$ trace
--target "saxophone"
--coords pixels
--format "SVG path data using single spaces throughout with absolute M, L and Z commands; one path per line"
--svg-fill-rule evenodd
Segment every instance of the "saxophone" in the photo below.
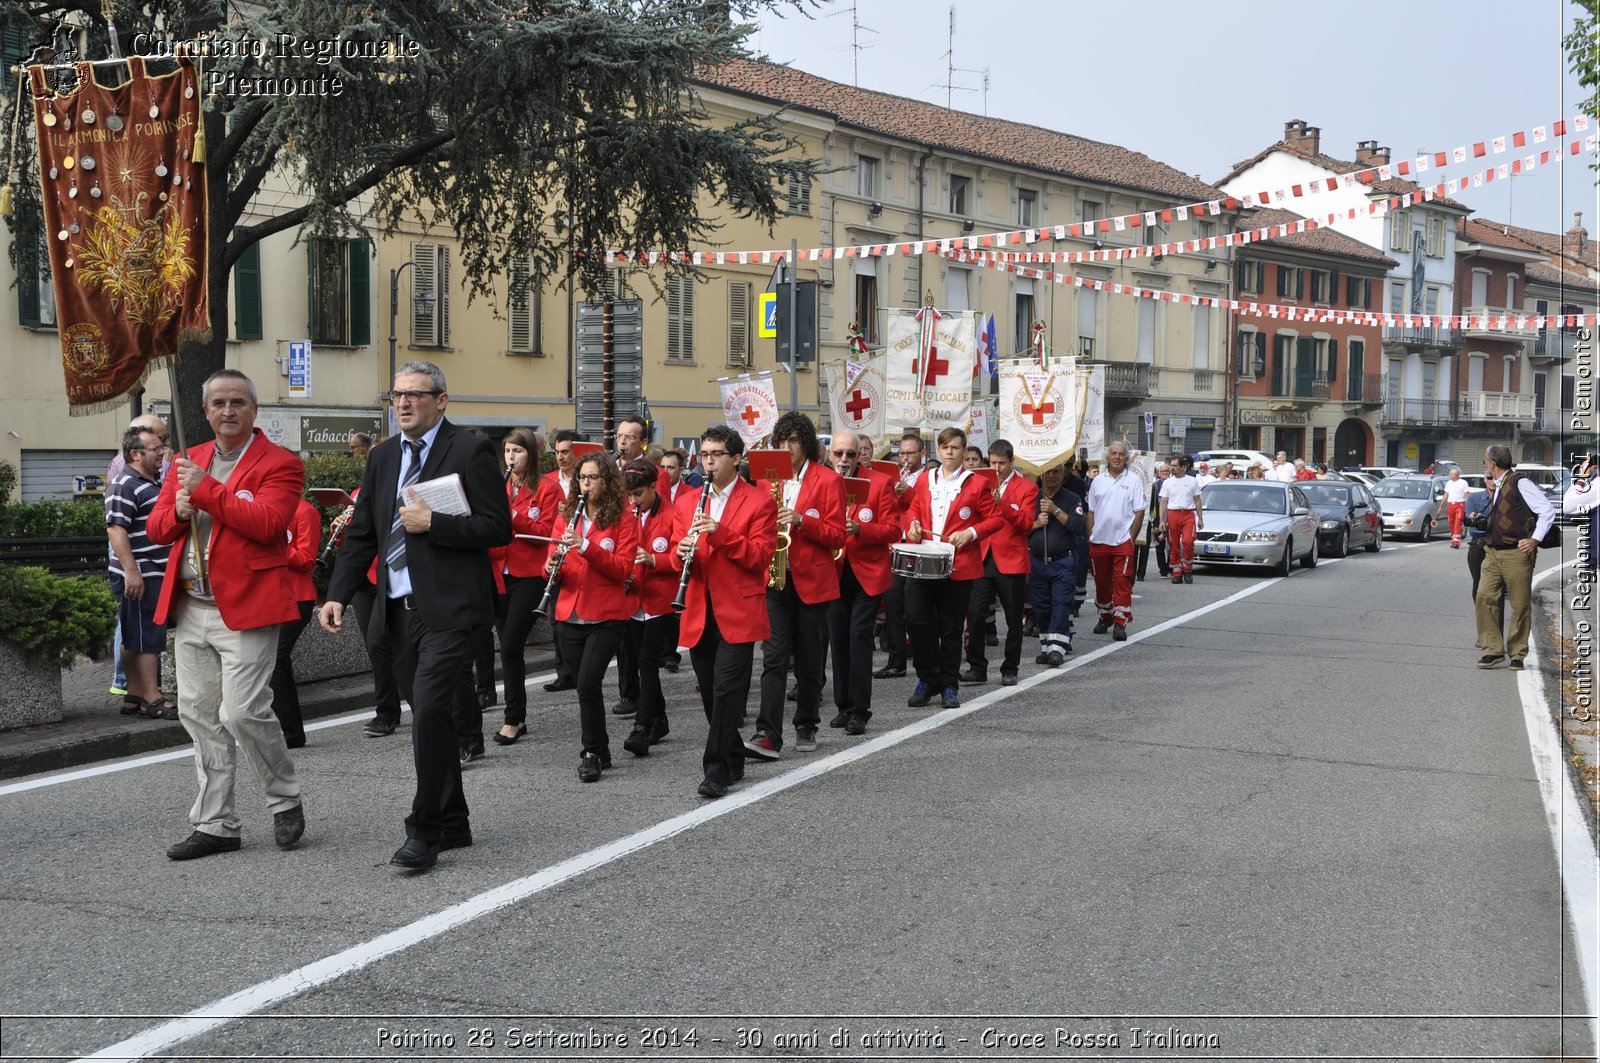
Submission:
M 770 563 L 767 586 L 769 590 L 783 591 L 787 583 L 788 571 L 788 553 L 792 540 L 791 533 L 787 527 L 779 527 L 776 533 L 776 550 Z M 774 500 L 781 508 L 782 504 L 783 481 L 772 481 L 771 486 L 771 493 Z

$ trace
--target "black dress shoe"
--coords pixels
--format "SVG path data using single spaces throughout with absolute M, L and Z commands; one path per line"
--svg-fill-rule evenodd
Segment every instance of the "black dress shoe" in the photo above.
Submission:
M 473 839 L 470 829 L 462 832 L 447 832 L 441 834 L 437 847 L 440 852 L 453 849 L 473 846 Z
M 624 699 L 611 709 L 611 714 L 620 717 L 631 717 L 636 715 L 637 711 L 637 707 L 635 701 Z
M 497 703 L 497 696 L 494 691 L 479 691 L 477 698 L 480 709 L 486 709 Z
M 274 815 L 274 840 L 277 847 L 286 849 L 292 846 L 303 836 L 306 827 L 302 804 Z
M 543 685 L 543 689 L 547 692 L 558 692 L 576 689 L 575 682 L 570 679 L 558 678 L 555 680 Z
M 846 733 L 850 735 L 861 735 L 865 733 L 867 728 L 868 718 L 862 714 L 852 714 L 845 726 Z
M 829 724 L 830 728 L 841 729 L 846 727 L 850 719 L 850 713 L 841 711 L 831 719 Z
M 642 726 L 636 725 L 622 743 L 624 750 L 638 757 L 648 756 L 650 743 L 649 738 L 649 732 Z
M 667 720 L 662 716 L 653 724 L 648 741 L 653 746 L 661 741 L 670 734 L 670 726 Z
M 903 666 L 897 668 L 891 665 L 887 665 L 871 674 L 874 679 L 900 678 L 906 676 L 906 668 Z
M 786 701 L 796 702 L 798 699 L 798 691 L 797 686 L 790 686 L 787 691 L 786 696 Z
M 714 779 L 705 778 L 697 789 L 698 794 L 703 797 L 714 799 L 724 797 L 728 791 L 728 786 Z
M 383 737 L 393 734 L 397 727 L 397 723 L 378 718 L 374 718 L 365 725 L 363 729 L 365 734 L 370 737 Z
M 418 838 L 412 837 L 391 856 L 390 864 L 410 870 L 420 871 L 429 869 L 436 863 L 440 848 L 439 843 L 429 844 Z
M 578 776 L 581 782 L 590 783 L 598 781 L 601 777 L 602 770 L 600 758 L 592 753 L 586 753 L 581 756 Z
M 1018 674 L 1014 671 L 1002 671 L 1001 676 L 1001 686 L 1014 686 L 1018 684 Z
M 188 860 L 225 852 L 237 851 L 240 847 L 240 839 L 236 837 L 224 837 L 197 830 L 195 830 L 184 840 L 168 848 L 167 855 L 171 860 Z
M 306 738 L 304 734 L 293 736 L 285 736 L 285 744 L 288 749 L 296 749 L 305 747 L 306 743 Z
M 1047 665 L 1050 652 L 1042 650 L 1035 658 L 1035 663 L 1041 665 Z
M 516 728 L 514 732 L 510 737 L 498 730 L 492 737 L 495 743 L 504 746 L 514 745 L 521 737 L 527 733 L 527 727 L 525 723 L 510 725 Z
M 665 658 L 662 665 L 663 669 L 669 673 L 676 674 L 679 670 L 681 663 L 681 655 L 673 654 Z
M 973 684 L 987 684 L 987 670 L 980 671 L 969 666 L 959 677 L 962 683 Z

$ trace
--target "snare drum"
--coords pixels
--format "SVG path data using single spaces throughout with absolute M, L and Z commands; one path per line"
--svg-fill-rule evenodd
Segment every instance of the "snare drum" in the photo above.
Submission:
M 891 549 L 891 570 L 893 574 L 915 579 L 933 580 L 949 578 L 953 570 L 954 556 L 954 547 L 948 543 L 934 542 L 911 544 L 892 544 Z

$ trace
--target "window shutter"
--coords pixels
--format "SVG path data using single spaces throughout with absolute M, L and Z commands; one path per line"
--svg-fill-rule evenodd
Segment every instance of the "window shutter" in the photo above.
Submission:
M 306 241 L 307 261 L 307 304 L 308 336 L 315 338 L 322 334 L 319 328 L 318 299 L 319 275 L 316 237 Z
M 533 325 L 532 302 L 534 296 L 530 280 L 530 263 L 526 256 L 518 256 L 511 259 L 509 265 L 508 304 L 508 351 L 518 354 L 530 354 L 534 351 L 532 329 Z
M 1360 289 L 1360 280 L 1354 276 L 1347 278 L 1346 289 L 1346 300 L 1348 305 L 1353 308 L 1359 307 L 1362 305 L 1358 300 Z
M 435 249 L 433 244 L 414 244 L 412 248 L 413 278 L 413 294 L 434 293 L 435 301 L 431 308 L 419 307 L 416 299 L 412 298 L 411 313 L 412 324 L 411 341 L 413 346 L 430 347 L 440 345 L 440 330 L 438 326 L 438 311 L 441 305 L 438 295 Z
M 798 177 L 789 177 L 787 189 L 789 212 L 794 214 L 811 215 L 811 188 L 809 180 Z
M 439 346 L 449 346 L 451 337 L 450 326 L 450 294 L 451 290 L 450 257 L 450 249 L 446 246 L 436 245 L 437 281 L 435 290 L 436 298 L 436 306 L 440 329 Z
M 371 344 L 370 240 L 363 238 L 347 242 L 346 252 L 349 283 L 349 325 L 348 342 L 353 346 L 365 346 Z
M 1277 295 L 1284 297 L 1288 297 L 1290 290 L 1290 283 L 1289 268 L 1280 264 L 1277 268 Z
M 1236 283 L 1240 292 L 1247 292 L 1249 289 L 1247 278 L 1247 271 L 1248 261 L 1241 259 L 1236 265 Z
M 1337 340 L 1329 340 L 1328 348 L 1327 378 L 1330 384 L 1337 379 L 1338 353 L 1339 345 Z
M 1325 298 L 1328 303 L 1333 304 L 1337 303 L 1341 288 L 1341 278 L 1338 270 L 1334 270 L 1329 273 L 1329 280 L 1325 294 Z
M 235 311 L 234 338 L 241 340 L 261 340 L 264 334 L 263 325 L 260 256 L 260 243 L 254 243 L 245 249 L 233 267 Z
M 37 247 L 35 260 L 31 267 L 24 264 L 17 277 L 17 285 L 19 305 L 19 324 L 25 327 L 40 328 L 55 322 L 47 322 L 43 313 L 41 295 L 42 282 L 49 283 L 48 250 L 42 232 Z
M 682 277 L 680 281 L 681 292 L 680 296 L 679 345 L 682 357 L 688 361 L 693 361 L 695 356 L 694 345 L 694 281 L 688 277 Z
M 1295 270 L 1295 294 L 1294 296 L 1297 301 L 1304 301 L 1306 282 L 1306 277 L 1310 270 Z
M 751 286 L 748 282 L 730 281 L 728 287 L 729 320 L 728 325 L 728 365 L 746 367 L 750 365 L 749 346 L 749 309 Z

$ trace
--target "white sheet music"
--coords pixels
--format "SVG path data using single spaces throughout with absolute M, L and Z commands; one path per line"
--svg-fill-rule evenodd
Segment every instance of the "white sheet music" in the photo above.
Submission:
M 463 482 L 459 474 L 451 474 L 446 476 L 413 484 L 410 490 L 414 490 L 419 498 L 433 511 L 450 515 L 470 515 L 471 511 L 465 494 Z

